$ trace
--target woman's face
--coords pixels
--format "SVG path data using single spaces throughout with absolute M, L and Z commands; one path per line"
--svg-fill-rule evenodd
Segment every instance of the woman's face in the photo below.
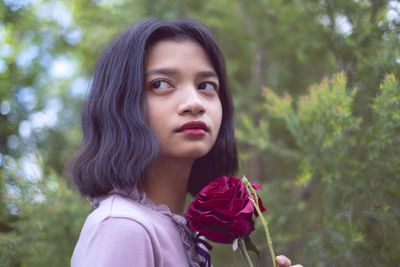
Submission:
M 194 41 L 186 40 L 182 41 L 162 40 L 153 44 L 147 56 L 146 75 L 146 92 L 147 106 L 145 112 L 147 122 L 156 135 L 160 145 L 159 157 L 164 158 L 178 158 L 195 159 L 206 155 L 214 145 L 220 128 L 222 117 L 222 108 L 218 92 L 219 88 L 219 79 L 204 49 Z

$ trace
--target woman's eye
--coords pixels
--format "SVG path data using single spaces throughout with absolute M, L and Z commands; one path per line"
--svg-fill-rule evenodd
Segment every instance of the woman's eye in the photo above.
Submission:
M 151 84 L 151 88 L 157 90 L 163 89 L 172 88 L 171 84 L 166 81 L 157 80 L 157 81 L 152 82 Z
M 217 91 L 217 87 L 215 83 L 209 82 L 204 82 L 199 84 L 198 89 L 209 91 L 215 91 L 215 92 Z

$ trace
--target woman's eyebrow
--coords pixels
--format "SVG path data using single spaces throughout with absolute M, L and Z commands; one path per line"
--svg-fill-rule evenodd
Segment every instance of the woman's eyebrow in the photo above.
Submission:
M 175 76 L 179 74 L 179 71 L 175 69 L 163 68 L 159 68 L 157 69 L 153 69 L 146 73 L 146 76 L 157 75 Z M 212 77 L 218 79 L 218 76 L 216 72 L 214 71 L 201 71 L 195 74 L 195 75 L 201 78 L 210 78 Z
M 197 75 L 199 77 L 204 78 L 208 78 L 212 77 L 218 79 L 218 76 L 216 72 L 214 71 L 200 71 L 202 72 L 198 72 Z
M 178 71 L 174 69 L 160 68 L 158 69 L 153 69 L 146 73 L 146 76 L 157 75 L 155 74 L 161 75 L 172 76 L 176 76 L 178 73 Z

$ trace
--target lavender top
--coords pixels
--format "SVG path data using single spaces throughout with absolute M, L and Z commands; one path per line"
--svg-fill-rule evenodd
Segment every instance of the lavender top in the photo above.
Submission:
M 203 266 L 205 259 L 196 252 L 194 232 L 187 225 L 186 220 L 183 216 L 172 214 L 166 205 L 157 206 L 150 200 L 146 198 L 145 193 L 139 193 L 136 188 L 130 191 L 115 190 L 105 197 L 100 199 L 92 199 L 92 204 L 97 208 L 87 217 L 71 259 L 71 267 L 90 266 L 102 267 L 111 266 L 141 266 L 145 267 L 158 266 L 189 266 L 198 267 Z

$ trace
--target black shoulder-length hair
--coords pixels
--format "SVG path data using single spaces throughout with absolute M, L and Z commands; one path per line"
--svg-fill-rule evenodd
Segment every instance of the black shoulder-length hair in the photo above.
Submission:
M 238 164 L 236 143 L 234 133 L 233 105 L 227 79 L 224 59 L 221 51 L 208 29 L 199 22 L 184 19 L 169 21 L 163 21 L 156 19 L 149 19 L 136 24 L 115 38 L 105 49 L 101 55 L 94 70 L 92 86 L 87 99 L 83 104 L 82 111 L 82 126 L 83 140 L 80 148 L 72 158 L 66 168 L 67 175 L 82 194 L 91 197 L 96 197 L 108 194 L 112 189 L 138 185 L 154 162 L 158 154 L 159 145 L 156 137 L 147 124 L 144 117 L 145 83 L 145 70 L 146 56 L 151 45 L 156 42 L 164 39 L 187 40 L 195 41 L 203 47 L 212 63 L 218 75 L 220 87 L 219 95 L 223 111 L 221 127 L 215 144 L 209 153 L 203 157 L 196 160 L 193 164 L 188 185 L 188 191 L 193 194 L 197 193 L 214 178 L 225 175 L 233 175 L 237 170 Z

